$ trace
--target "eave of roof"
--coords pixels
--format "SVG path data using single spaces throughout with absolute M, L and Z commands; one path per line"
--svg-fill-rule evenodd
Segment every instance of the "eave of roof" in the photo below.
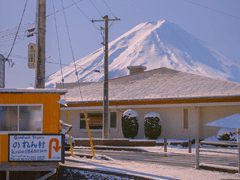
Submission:
M 67 93 L 67 90 L 65 89 L 25 89 L 21 88 L 13 89 L 0 88 L 0 93 L 60 93 L 58 94 L 63 95 Z
M 174 98 L 153 99 L 130 100 L 125 100 L 113 101 L 115 100 L 109 101 L 109 106 L 115 106 L 134 105 L 150 105 L 169 104 L 190 104 L 195 103 L 193 104 L 202 103 L 214 103 L 233 102 L 240 102 L 240 95 L 236 96 L 232 96 L 228 95 L 230 96 L 220 96 L 202 97 Z M 98 106 L 103 106 L 103 101 L 88 101 L 84 102 L 67 102 L 69 108 L 70 107 L 79 107 Z M 65 106 L 60 106 L 63 107 Z

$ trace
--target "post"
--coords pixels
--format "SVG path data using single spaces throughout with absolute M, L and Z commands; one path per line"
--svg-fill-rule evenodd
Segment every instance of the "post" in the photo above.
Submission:
M 109 138 L 109 105 L 108 94 L 109 96 L 108 89 L 108 21 L 112 21 L 121 20 L 116 18 L 114 19 L 108 19 L 108 15 L 107 15 L 102 18 L 105 20 L 92 20 L 93 24 L 95 22 L 99 22 L 104 21 L 105 23 L 105 28 L 101 28 L 105 30 L 105 39 L 104 46 L 105 44 L 104 62 L 104 87 L 103 104 L 103 128 L 102 135 L 103 139 L 105 139 Z
M 6 171 L 6 180 L 9 180 L 10 179 L 9 175 L 9 171 Z
M 46 29 L 45 31 L 46 25 L 46 0 L 37 0 L 37 36 L 36 43 L 38 47 L 38 58 L 36 70 L 35 83 L 35 88 L 45 88 L 45 35 Z
M 103 98 L 104 102 L 103 107 L 104 105 L 104 112 L 103 119 L 104 117 L 103 130 L 103 138 L 105 139 L 109 138 L 109 128 L 108 121 L 109 113 L 108 115 L 109 108 L 108 91 L 108 15 L 106 15 L 105 17 L 104 15 L 105 25 L 105 47 L 104 64 L 104 96 Z
M 196 169 L 199 169 L 199 140 L 197 139 L 195 139 L 196 153 Z
M 191 138 L 189 136 L 188 143 L 188 153 L 191 153 Z
M 73 151 L 72 142 L 71 135 L 71 131 L 69 131 L 69 139 L 70 143 L 71 155 L 73 158 Z M 66 113 L 67 123 L 70 124 L 69 121 L 68 111 L 66 111 Z
M 168 139 L 164 138 L 164 152 L 167 152 L 167 140 Z
M 89 127 L 86 113 L 84 113 L 85 119 L 86 124 L 88 132 L 90 143 L 90 144 L 92 151 L 93 156 L 95 159 L 95 154 L 93 145 L 90 131 Z

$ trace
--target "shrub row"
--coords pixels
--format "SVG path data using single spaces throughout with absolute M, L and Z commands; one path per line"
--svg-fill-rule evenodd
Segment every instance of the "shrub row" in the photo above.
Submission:
M 138 116 L 137 112 L 132 110 L 128 110 L 123 113 L 122 122 L 122 131 L 125 138 L 130 138 L 134 139 L 137 136 L 139 128 L 138 120 Z M 161 123 L 160 116 L 156 113 L 152 113 L 155 114 L 156 114 L 156 116 L 150 115 L 152 116 L 145 116 L 144 124 L 144 128 L 145 136 L 149 139 L 157 139 L 161 134 L 162 129 L 161 127 Z

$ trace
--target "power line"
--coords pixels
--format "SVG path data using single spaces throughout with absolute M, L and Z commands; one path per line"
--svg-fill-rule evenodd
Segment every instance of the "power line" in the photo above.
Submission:
M 6 39 L 12 36 L 15 36 L 17 34 L 15 33 L 11 33 L 13 34 L 8 34 L 0 37 L 0 41 L 2 39 Z
M 76 1 L 72 0 L 81 13 L 90 21 L 91 21 L 89 17 L 83 12 L 75 2 Z
M 8 55 L 6 59 L 8 60 L 8 58 L 10 55 L 13 49 L 16 39 L 17 35 L 21 25 L 21 21 L 22 22 L 25 11 L 27 4 L 28 0 L 26 0 L 24 8 L 20 22 L 15 36 L 12 46 Z
M 205 8 L 209 10 L 215 11 L 215 12 L 229 16 L 237 19 L 240 19 L 240 17 L 235 16 L 230 14 L 219 11 L 212 8 L 210 8 L 206 6 L 196 3 L 192 2 L 188 0 L 182 0 L 184 1 L 195 5 L 199 6 L 203 8 Z
M 72 4 L 68 6 L 64 7 L 64 8 L 52 13 L 47 15 L 46 17 L 48 17 L 61 11 L 63 11 L 63 9 L 66 9 L 70 7 L 83 1 L 85 0 L 81 0 L 77 2 L 74 3 L 76 4 Z M 36 23 L 36 21 L 35 21 L 21 25 L 21 27 L 28 26 L 32 25 Z M 1 33 L 8 32 L 6 31 L 11 31 L 19 27 L 18 25 L 17 27 L 11 28 L 0 32 Z
M 62 82 L 64 82 L 63 74 L 62 69 L 62 65 L 61 56 L 59 43 L 58 32 L 57 24 L 56 19 L 56 15 L 54 14 L 55 27 L 56 31 L 57 39 L 58 50 L 60 63 L 60 66 L 62 78 Z M 55 11 L 54 2 L 54 0 L 52 0 L 53 8 L 54 12 Z
M 103 17 L 98 9 L 94 4 L 92 1 L 93 0 L 90 0 L 90 1 L 95 8 L 98 12 L 102 18 L 103 18 Z
M 72 54 L 72 57 L 74 61 L 74 65 L 75 63 L 75 59 L 73 51 L 71 39 L 69 31 L 69 28 L 67 22 L 66 15 L 64 9 L 63 10 L 65 21 L 66 26 L 67 30 L 68 36 L 69 41 Z M 62 4 L 63 7 L 63 1 L 61 0 Z
M 77 77 L 79 91 L 80 93 L 81 99 L 83 99 L 80 87 L 80 84 L 77 70 L 74 56 L 72 45 L 70 35 L 68 26 L 66 16 L 65 11 L 63 10 L 65 21 L 67 30 L 68 36 L 69 41 L 72 54 L 73 62 L 74 60 L 75 73 Z M 61 0 L 62 4 L 62 8 L 63 6 L 63 0 Z
M 48 17 L 61 11 L 63 11 L 68 8 L 74 5 L 83 1 L 85 0 L 81 0 L 79 1 L 74 3 L 68 6 L 64 7 L 61 8 L 63 9 L 61 9 L 46 16 L 47 17 Z
M 103 0 L 103 1 L 109 10 L 116 19 L 118 18 L 113 14 L 113 13 L 105 1 L 106 0 Z M 115 22 L 116 21 L 112 21 L 109 27 L 110 30 L 111 27 Z
M 20 27 L 29 26 L 36 23 L 35 22 L 34 20 L 33 22 L 27 23 L 23 25 L 21 25 Z M 19 26 L 16 27 L 12 28 L 11 28 L 0 32 L 1 33 L 8 32 L 6 31 L 11 31 L 19 27 Z
M 109 10 L 115 18 L 116 18 L 116 17 L 111 10 L 105 1 L 106 0 L 103 0 L 103 1 Z
M 76 67 L 79 69 L 85 70 L 88 71 L 94 71 L 96 67 L 97 68 L 103 68 L 103 66 L 97 66 L 93 68 L 88 68 L 80 66 L 82 65 L 77 65 L 76 63 Z M 27 57 L 21 55 L 13 54 L 11 53 L 10 57 L 15 57 L 20 59 L 24 59 L 27 60 Z M 49 61 L 45 61 L 46 63 L 51 64 L 60 65 L 60 63 L 53 62 Z M 62 65 L 67 66 L 75 66 L 70 64 L 61 63 Z M 1 54 L 5 55 L 9 54 L 8 53 L 1 51 L 0 52 Z
M 20 40 L 16 40 L 15 44 L 17 44 L 25 40 L 26 39 L 18 39 Z M 0 45 L 2 47 L 8 46 L 12 46 L 12 42 L 11 44 L 6 44 Z M 10 40 L 3 41 L 3 43 L 7 42 L 12 41 L 12 39 Z
M 100 30 L 100 28 L 97 28 L 90 18 L 81 10 L 77 4 L 74 5 L 76 5 L 78 9 L 89 21 L 93 23 L 93 25 L 96 29 Z M 74 0 L 72 0 L 74 3 L 75 3 Z

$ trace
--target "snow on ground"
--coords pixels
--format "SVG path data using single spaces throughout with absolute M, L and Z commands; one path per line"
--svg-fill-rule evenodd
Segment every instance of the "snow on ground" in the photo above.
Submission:
M 213 180 L 222 179 L 240 179 L 240 174 L 232 174 L 220 172 L 204 170 L 198 170 L 194 168 L 175 166 L 167 166 L 169 165 L 142 162 L 115 160 L 110 160 L 112 161 L 106 160 L 93 159 L 81 158 L 76 156 L 74 157 L 66 157 L 67 160 L 74 161 L 75 163 L 72 162 L 70 163 L 76 167 L 92 169 L 95 169 L 99 171 L 108 171 L 125 174 L 129 174 L 146 178 L 153 179 L 157 179 L 161 180 L 162 179 L 175 180 L 179 179 L 190 180 L 204 180 L 209 179 Z
M 205 170 L 186 167 L 176 166 L 170 166 L 168 165 L 143 162 L 130 161 L 120 160 L 110 159 L 112 160 L 104 160 L 100 158 L 91 159 L 85 158 L 81 158 L 77 156 L 73 157 L 66 157 L 66 163 L 70 163 L 76 167 L 100 170 L 101 171 L 109 171 L 118 173 L 129 174 L 143 177 L 153 179 L 163 179 L 174 180 L 179 179 L 190 180 L 194 179 L 195 180 L 202 180 L 209 179 L 213 180 L 222 179 L 240 179 L 240 174 L 233 174 L 221 172 Z M 237 159 L 237 148 L 217 148 L 210 146 L 200 148 L 203 150 L 209 150 L 217 152 L 224 152 L 217 155 L 222 156 L 235 155 Z M 183 147 L 180 145 L 176 146 L 168 145 L 167 148 L 167 153 L 188 154 L 188 147 Z M 163 153 L 164 151 L 164 146 L 156 146 L 154 147 L 135 147 L 146 150 L 150 152 Z M 167 141 L 168 143 L 173 142 L 187 142 L 187 140 L 176 140 L 172 139 Z M 215 136 L 204 140 L 209 141 L 219 142 Z M 217 154 L 213 152 L 201 152 L 200 154 L 216 155 Z M 192 145 L 192 154 L 196 153 L 195 152 L 195 145 Z M 156 140 L 160 142 L 164 140 Z

